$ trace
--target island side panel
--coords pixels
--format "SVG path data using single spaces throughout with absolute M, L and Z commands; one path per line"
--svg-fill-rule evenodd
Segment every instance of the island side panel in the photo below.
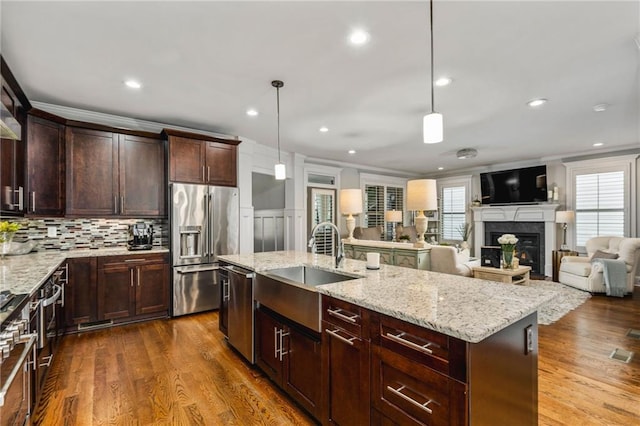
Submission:
M 538 415 L 538 337 L 537 312 L 535 312 L 476 344 L 470 344 L 469 353 L 469 408 L 471 425 L 500 424 L 537 425 Z

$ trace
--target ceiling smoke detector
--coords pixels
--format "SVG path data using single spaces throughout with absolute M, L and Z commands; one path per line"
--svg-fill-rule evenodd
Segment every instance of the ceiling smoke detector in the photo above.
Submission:
M 456 155 L 458 159 L 468 159 L 476 157 L 478 153 L 476 149 L 470 148 L 466 148 L 458 151 L 457 151 Z

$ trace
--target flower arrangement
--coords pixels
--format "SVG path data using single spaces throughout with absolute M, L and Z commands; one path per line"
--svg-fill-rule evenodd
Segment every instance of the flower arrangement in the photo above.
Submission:
M 20 224 L 14 222 L 4 221 L 0 221 L 0 233 L 14 233 L 18 231 L 21 227 Z
M 14 222 L 4 221 L 0 221 L 0 256 L 2 259 L 9 249 L 11 243 L 14 235 L 20 228 L 20 224 Z
M 501 246 L 503 258 L 503 268 L 508 269 L 513 268 L 513 256 L 518 239 L 515 235 L 511 234 L 503 234 L 498 238 L 498 242 Z

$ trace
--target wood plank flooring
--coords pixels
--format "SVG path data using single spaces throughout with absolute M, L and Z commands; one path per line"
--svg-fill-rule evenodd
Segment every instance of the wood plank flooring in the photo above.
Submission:
M 217 329 L 217 313 L 205 313 L 171 320 L 142 323 L 65 337 L 47 383 L 43 401 L 34 417 L 35 425 L 310 425 L 314 422 L 259 372 L 241 360 L 226 344 Z M 625 425 L 640 424 L 640 340 L 625 336 L 629 328 L 640 329 L 640 288 L 633 296 L 623 299 L 595 296 L 556 323 L 539 327 L 539 425 Z M 614 348 L 622 348 L 636 353 L 629 364 L 608 358 Z

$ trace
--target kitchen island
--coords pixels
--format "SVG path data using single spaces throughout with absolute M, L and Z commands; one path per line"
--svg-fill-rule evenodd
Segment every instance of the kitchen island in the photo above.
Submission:
M 537 424 L 537 309 L 556 294 L 519 286 L 510 286 L 490 281 L 384 265 L 378 270 L 367 270 L 365 262 L 348 259 L 336 270 L 331 257 L 301 252 L 274 252 L 243 255 L 222 256 L 220 260 L 254 271 L 259 275 L 271 270 L 305 265 L 355 276 L 351 280 L 308 287 L 322 295 L 321 365 L 300 366 L 293 370 L 319 371 L 322 378 L 315 411 L 305 407 L 323 423 L 422 424 Z M 281 337 L 278 356 L 282 359 L 291 348 Z M 290 324 L 279 331 L 286 334 L 292 329 Z M 261 335 L 256 335 L 257 352 Z

